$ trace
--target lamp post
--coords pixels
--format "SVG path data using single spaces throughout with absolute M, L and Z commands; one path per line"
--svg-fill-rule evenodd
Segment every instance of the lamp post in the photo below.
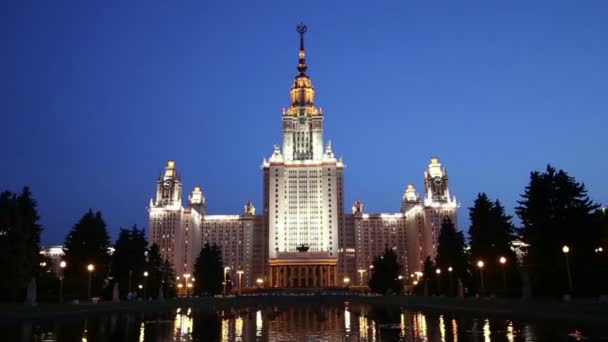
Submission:
M 238 283 L 239 289 L 239 294 L 240 296 L 242 292 L 241 288 L 242 290 L 242 275 L 244 272 L 243 270 L 239 270 L 237 271 L 239 284 Z
M 483 276 L 483 272 L 484 262 L 481 260 L 480 259 L 477 263 L 477 267 L 479 268 L 480 276 L 480 282 L 481 288 L 480 286 L 480 291 L 482 294 L 485 293 L 485 289 Z
M 87 266 L 87 270 L 89 274 L 88 277 L 88 299 L 91 300 L 91 283 L 92 273 L 94 270 L 94 265 L 92 264 L 88 264 Z
M 441 294 L 441 269 L 439 268 L 437 268 L 435 272 L 436 272 L 437 278 L 437 288 L 438 294 Z
M 348 277 L 344 277 L 343 281 L 345 289 L 346 287 L 347 289 L 350 282 L 350 278 Z
M 263 286 L 263 282 L 264 282 L 262 278 L 258 278 L 257 277 L 256 282 L 258 286 L 258 288 L 261 288 Z
M 188 286 L 189 284 L 188 279 L 189 279 L 191 275 L 187 273 L 182 276 L 185 278 L 185 297 L 188 297 L 188 289 L 192 286 Z
M 227 273 L 230 269 L 231 268 L 227 266 L 225 267 L 224 268 L 224 281 L 223 283 L 224 287 L 223 291 L 225 297 L 227 290 Z
M 59 302 L 62 303 L 63 301 L 63 288 L 64 274 L 64 270 L 67 265 L 68 264 L 64 261 L 61 261 L 60 264 L 60 272 L 59 279 L 60 283 L 59 290 Z
M 506 274 L 505 269 L 505 265 L 507 261 L 506 257 L 502 256 L 499 259 L 499 263 L 501 264 L 502 272 L 503 288 L 503 290 L 506 294 L 507 289 Z
M 567 271 L 568 283 L 569 291 L 572 292 L 573 290 L 572 280 L 570 267 L 568 255 L 570 251 L 570 250 L 569 246 L 565 245 L 562 248 L 562 252 L 564 253 L 565 257 L 566 267 Z
M 147 282 L 147 278 L 149 274 L 147 271 L 144 271 L 143 276 L 144 276 L 143 289 L 143 293 L 144 299 L 146 298 L 146 294 L 147 288 L 146 284 Z
M 360 275 L 360 286 L 363 286 L 363 278 L 366 271 L 365 269 L 359 269 L 358 271 Z
M 450 296 L 453 292 L 453 278 L 452 271 L 453 273 L 453 269 L 450 265 L 450 267 L 448 267 L 449 281 L 449 286 Z
M 129 271 L 129 281 L 128 286 L 129 292 L 129 296 L 131 296 L 132 290 L 132 272 L 134 271 L 130 270 Z

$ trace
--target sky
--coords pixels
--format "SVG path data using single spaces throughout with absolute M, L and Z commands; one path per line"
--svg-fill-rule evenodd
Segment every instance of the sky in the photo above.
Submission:
M 411 182 L 422 192 L 423 174 L 432 156 L 438 156 L 449 173 L 450 189 L 460 202 L 459 225 L 468 230 L 468 209 L 479 191 L 501 200 L 511 214 L 533 170 L 543 170 L 549 162 L 585 183 L 593 200 L 608 204 L 608 188 L 604 179 L 608 169 L 606 129 L 608 121 L 608 1 L 345 1 L 209 1 L 173 2 L 151 1 L 4 1 L 0 6 L 0 128 L 4 142 L 0 172 L 0 190 L 20 191 L 26 185 L 31 187 L 41 215 L 43 245 L 61 243 L 69 230 L 89 208 L 102 212 L 113 240 L 120 227 L 147 226 L 147 204 L 155 193 L 156 179 L 168 159 L 174 159 L 184 182 L 184 199 L 195 184 L 203 187 L 210 214 L 239 214 L 249 199 L 262 210 L 262 159 L 272 154 L 274 144 L 281 142 L 281 109 L 289 105 L 289 89 L 297 72 L 298 35 L 295 26 L 303 21 L 308 27 L 306 38 L 308 72 L 317 90 L 316 104 L 325 110 L 325 139 L 332 139 L 334 154 L 344 157 L 346 212 L 357 198 L 364 203 L 366 212 L 398 212 L 404 188 Z

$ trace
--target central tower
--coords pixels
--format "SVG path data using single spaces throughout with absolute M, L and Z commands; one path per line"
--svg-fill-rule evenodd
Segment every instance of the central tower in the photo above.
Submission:
M 282 146 L 275 145 L 274 151 L 271 157 L 263 162 L 264 178 L 264 212 L 268 228 L 268 250 L 271 286 L 282 287 L 314 287 L 337 286 L 336 266 L 339 253 L 339 231 L 343 218 L 343 176 L 344 164 L 334 156 L 330 141 L 324 147 L 323 132 L 323 113 L 315 104 L 315 92 L 311 78 L 307 75 L 306 52 L 304 46 L 304 35 L 307 30 L 306 25 L 300 25 L 296 28 L 300 36 L 298 71 L 290 91 L 291 103 L 289 107 L 284 109 L 282 117 L 283 142 Z

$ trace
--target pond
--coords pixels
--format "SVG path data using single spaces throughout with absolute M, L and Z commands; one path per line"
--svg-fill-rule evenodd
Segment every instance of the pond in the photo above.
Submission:
M 226 308 L 222 309 L 198 309 L 183 307 L 167 312 L 93 315 L 86 317 L 54 319 L 35 322 L 20 323 L 18 329 L 3 329 L 2 341 L 232 341 L 463 341 L 572 341 L 582 339 L 589 341 L 608 339 L 608 332 L 601 326 L 573 322 L 535 321 L 478 315 L 435 312 L 424 312 L 396 307 L 376 306 L 344 302 L 340 304 L 300 304 Z

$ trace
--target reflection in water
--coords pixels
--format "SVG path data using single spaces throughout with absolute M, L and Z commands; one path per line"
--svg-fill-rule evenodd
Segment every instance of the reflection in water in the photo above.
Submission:
M 456 319 L 452 319 L 452 328 L 453 340 L 454 342 L 458 342 L 458 325 Z
M 483 332 L 484 340 L 485 342 L 489 342 L 491 341 L 490 337 L 491 333 L 489 319 L 487 319 L 484 321 Z
M 2 329 L 10 334 L 2 340 L 87 341 L 109 340 L 120 341 L 260 341 L 336 341 L 381 342 L 385 341 L 428 342 L 510 341 L 567 341 L 569 331 L 594 331 L 563 323 L 533 323 L 483 317 L 457 316 L 452 313 L 423 313 L 396 307 L 377 307 L 368 305 L 311 303 L 311 304 L 247 307 L 236 307 L 224 310 L 180 308 L 171 312 L 103 315 L 82 318 L 22 324 L 20 329 Z
M 508 323 L 506 335 L 507 339 L 508 342 L 514 342 L 515 340 L 513 325 L 513 323 L 514 322 L 510 321 Z
M 441 342 L 445 342 L 446 341 L 445 332 L 445 325 L 443 315 L 440 315 L 439 318 L 439 328 L 440 332 Z

